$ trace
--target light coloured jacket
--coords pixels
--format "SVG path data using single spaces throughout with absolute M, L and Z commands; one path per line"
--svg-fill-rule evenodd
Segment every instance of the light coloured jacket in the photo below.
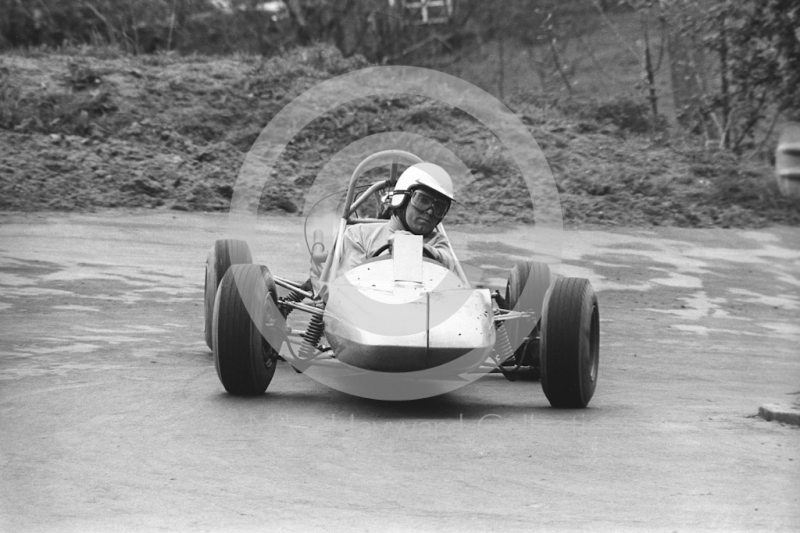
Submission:
M 397 231 L 405 230 L 402 223 L 397 216 L 393 216 L 387 223 L 373 223 L 357 224 L 347 227 L 344 234 L 340 272 L 346 271 L 362 263 L 381 247 L 389 242 L 389 237 Z M 431 245 L 440 255 L 442 264 L 455 273 L 455 261 L 450 252 L 448 240 L 435 229 L 423 238 L 423 244 Z

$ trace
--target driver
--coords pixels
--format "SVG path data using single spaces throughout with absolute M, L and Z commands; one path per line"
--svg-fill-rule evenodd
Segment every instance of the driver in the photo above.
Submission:
M 441 167 L 433 163 L 423 162 L 414 165 L 405 170 L 397 180 L 391 200 L 392 215 L 389 221 L 383 224 L 358 224 L 348 227 L 344 234 L 341 270 L 346 271 L 362 263 L 380 248 L 393 240 L 395 233 L 409 233 L 423 236 L 423 247 L 431 257 L 449 269 L 455 272 L 455 262 L 450 250 L 449 241 L 435 229 L 447 213 L 454 198 L 452 181 L 448 173 Z

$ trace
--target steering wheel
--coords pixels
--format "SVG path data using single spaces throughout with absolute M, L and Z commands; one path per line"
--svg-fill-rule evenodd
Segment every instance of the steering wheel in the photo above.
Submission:
M 379 256 L 388 250 L 392 251 L 391 250 L 393 247 L 392 243 L 386 243 L 380 247 L 374 252 L 371 254 L 370 258 L 378 257 Z M 425 256 L 435 261 L 438 261 L 438 259 L 434 257 L 428 249 L 423 246 L 422 250 L 424 258 Z
M 390 243 L 386 243 L 380 247 L 374 252 L 371 254 L 370 258 L 378 257 L 386 251 L 391 249 L 392 248 L 392 244 Z

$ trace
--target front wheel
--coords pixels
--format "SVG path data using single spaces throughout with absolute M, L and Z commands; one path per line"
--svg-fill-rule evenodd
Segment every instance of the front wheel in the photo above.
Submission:
M 585 408 L 595 392 L 599 363 L 599 309 L 596 295 L 589 281 L 582 278 L 560 278 L 556 282 L 546 303 L 542 321 L 540 359 L 542 388 L 551 405 L 558 408 Z
M 204 328 L 205 340 L 209 349 L 213 349 L 212 342 L 212 316 L 216 293 L 220 283 L 223 277 L 232 264 L 252 264 L 252 255 L 246 242 L 242 240 L 226 239 L 221 239 L 216 241 L 207 256 L 205 272 L 204 299 Z
M 514 360 L 518 365 L 530 367 L 531 371 L 530 377 L 537 380 L 540 376 L 539 361 L 539 346 L 540 324 L 545 296 L 550 284 L 551 275 L 548 265 L 540 262 L 526 261 L 516 262 L 510 273 L 506 287 L 505 300 L 507 309 L 525 312 L 534 312 L 533 316 L 506 321 L 506 326 L 511 344 L 515 351 L 515 356 Z
M 261 330 L 275 318 L 271 314 L 279 314 L 277 307 L 277 291 L 274 280 L 266 266 L 247 264 L 231 265 L 223 278 L 216 297 L 213 314 L 213 348 L 215 365 L 218 376 L 225 389 L 233 395 L 251 396 L 263 394 L 271 381 L 275 371 L 278 353 L 264 337 Z

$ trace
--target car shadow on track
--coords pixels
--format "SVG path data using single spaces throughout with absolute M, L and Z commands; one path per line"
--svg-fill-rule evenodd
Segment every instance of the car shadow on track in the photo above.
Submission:
M 301 416 L 335 415 L 341 418 L 353 416 L 359 419 L 372 420 L 450 420 L 461 418 L 475 420 L 493 416 L 507 418 L 529 416 L 544 418 L 561 418 L 566 415 L 571 416 L 579 412 L 585 414 L 596 409 L 554 409 L 550 407 L 538 384 L 529 382 L 517 382 L 512 384 L 497 384 L 503 387 L 502 393 L 493 384 L 490 391 L 481 391 L 477 394 L 459 391 L 423 399 L 404 401 L 383 401 L 352 396 L 333 390 L 320 389 L 305 391 L 268 391 L 265 395 L 256 397 L 238 397 L 223 393 L 212 400 L 229 406 L 252 407 L 259 409 L 267 409 L 272 413 L 290 413 Z

